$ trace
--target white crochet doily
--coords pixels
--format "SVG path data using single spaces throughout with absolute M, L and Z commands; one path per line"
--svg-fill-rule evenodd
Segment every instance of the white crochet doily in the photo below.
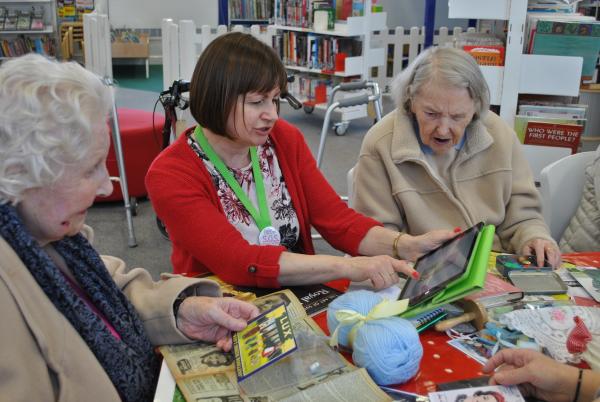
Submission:
M 569 353 L 566 347 L 566 341 L 569 334 L 575 325 L 573 318 L 579 315 L 592 335 L 592 343 L 600 343 L 600 308 L 592 307 L 568 306 L 558 306 L 533 310 L 529 309 L 517 310 L 507 313 L 500 317 L 500 322 L 523 333 L 528 336 L 535 339 L 538 344 L 546 348 L 555 360 L 562 362 L 578 362 L 578 357 Z

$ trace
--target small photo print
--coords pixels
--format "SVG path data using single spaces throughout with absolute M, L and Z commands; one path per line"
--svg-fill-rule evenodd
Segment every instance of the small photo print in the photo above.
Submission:
M 429 393 L 430 402 L 525 402 L 525 400 L 516 386 L 512 386 L 508 387 L 504 386 L 484 386 L 486 387 L 467 388 L 449 391 Z
M 447 342 L 453 347 L 454 347 L 480 363 L 484 365 L 492 355 L 492 347 L 481 342 L 476 339 L 461 338 L 459 339 L 453 339 Z
M 271 310 L 278 305 L 283 304 L 287 307 L 291 302 L 285 294 L 281 293 L 275 293 L 273 294 L 267 295 L 254 300 L 253 302 L 259 309 L 261 313 Z
M 580 283 L 582 287 L 586 290 L 595 301 L 600 302 L 600 269 L 594 268 L 578 267 L 578 269 L 573 269 L 569 271 L 573 278 Z

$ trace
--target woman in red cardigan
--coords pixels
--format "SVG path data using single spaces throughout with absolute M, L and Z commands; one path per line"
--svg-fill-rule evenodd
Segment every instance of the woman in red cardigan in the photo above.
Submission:
M 231 33 L 217 38 L 203 51 L 193 74 L 190 93 L 191 113 L 200 125 L 190 129 L 158 156 L 151 166 L 146 178 L 146 185 L 155 210 L 167 229 L 172 242 L 172 261 L 175 272 L 190 275 L 211 271 L 225 281 L 235 285 L 265 287 L 319 283 L 342 278 L 358 281 L 370 279 L 376 288 L 384 288 L 398 282 L 398 272 L 415 276 L 416 272 L 399 257 L 412 260 L 454 236 L 450 231 L 436 231 L 420 236 L 412 236 L 383 228 L 381 224 L 348 208 L 321 174 L 299 130 L 278 117 L 279 98 L 286 94 L 287 79 L 285 70 L 274 50 L 246 33 Z M 310 233 L 312 225 L 331 245 L 355 257 L 315 255 Z

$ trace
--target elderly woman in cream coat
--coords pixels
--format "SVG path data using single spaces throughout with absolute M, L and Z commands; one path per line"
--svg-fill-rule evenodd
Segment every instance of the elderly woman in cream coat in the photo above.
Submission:
M 110 142 L 106 121 L 112 95 L 98 78 L 75 63 L 56 63 L 35 54 L 4 62 L 0 69 L 0 267 L 0 344 L 0 399 L 15 401 L 151 401 L 158 375 L 159 361 L 153 349 L 155 345 L 189 342 L 196 339 L 214 342 L 225 351 L 231 348 L 230 331 L 245 328 L 247 320 L 259 314 L 255 306 L 229 298 L 220 298 L 218 286 L 214 282 L 171 275 L 158 282 L 153 282 L 148 272 L 139 267 L 127 272 L 122 261 L 113 257 L 99 257 L 90 244 L 91 231 L 84 227 L 86 212 L 96 197 L 109 194 L 112 190 L 105 164 Z
M 523 155 L 520 144 L 513 130 L 495 114 L 489 111 L 489 90 L 478 65 L 466 52 L 452 48 L 432 47 L 421 54 L 392 84 L 397 107 L 370 130 L 365 137 L 354 173 L 354 208 L 394 229 L 417 235 L 436 229 L 467 228 L 481 221 L 497 226 L 494 249 L 519 254 L 537 254 L 538 264 L 544 264 L 544 257 L 554 266 L 560 262 L 560 253 L 542 217 L 540 201 L 529 166 Z

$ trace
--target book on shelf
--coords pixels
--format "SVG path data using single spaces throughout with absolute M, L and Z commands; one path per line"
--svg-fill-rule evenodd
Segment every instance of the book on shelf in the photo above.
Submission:
M 31 26 L 31 14 L 30 12 L 25 10 L 21 10 L 18 14 L 17 23 L 17 30 L 29 30 Z
M 365 5 L 364 0 L 352 0 L 352 12 L 351 16 L 355 17 L 364 15 L 364 11 Z
M 301 75 L 302 76 L 297 76 L 295 82 L 291 84 L 288 88 L 293 95 L 304 103 L 313 106 L 320 103 L 326 103 L 333 84 L 332 80 L 328 78 L 317 77 L 313 76 Z
M 252 20 L 256 21 L 269 20 L 272 16 L 273 7 L 272 9 L 272 0 L 228 0 L 229 10 L 229 20 Z
M 575 13 L 577 10 L 577 2 L 572 2 L 570 3 L 562 1 L 535 0 L 529 0 L 528 2 L 527 11 L 530 12 L 561 13 Z
M 333 30 L 335 27 L 335 10 L 332 8 L 318 8 L 313 10 L 313 29 L 323 31 L 328 30 Z
M 57 13 L 60 22 L 69 21 L 77 21 L 77 11 L 75 3 L 75 0 L 57 0 Z
M 538 20 L 564 22 L 582 22 L 587 23 L 594 22 L 595 18 L 587 16 L 584 16 L 578 13 L 570 14 L 552 14 L 540 12 L 529 12 L 526 17 L 526 21 L 524 43 L 524 53 L 532 53 L 533 42 L 537 29 L 537 24 Z
M 596 18 L 596 8 L 600 6 L 600 4 L 596 2 L 596 5 L 593 5 L 591 2 L 586 4 L 581 4 L 580 2 L 577 12 L 585 16 L 591 16 L 595 18 Z
M 336 18 L 339 20 L 345 20 L 349 17 L 352 16 L 352 0 L 337 0 L 335 1 L 336 11 Z
M 365 16 L 365 0 L 275 0 L 273 7 L 273 19 L 276 24 L 305 28 L 313 28 L 314 16 L 314 11 L 320 9 L 329 9 L 333 10 L 333 19 L 343 21 L 351 17 Z M 237 1 L 245 1 L 243 0 L 234 0 Z
M 588 81 L 592 79 L 596 67 L 596 63 L 600 49 L 600 22 L 596 21 L 554 21 L 541 19 L 537 21 L 532 43 L 531 50 L 531 54 L 570 56 L 583 57 L 582 76 L 583 80 Z
M 3 30 L 4 28 L 4 22 L 8 11 L 6 7 L 0 7 L 0 30 Z
M 564 104 L 552 102 L 529 101 L 519 104 L 518 111 L 518 115 L 554 118 L 561 118 L 582 120 L 586 119 L 587 105 L 579 104 Z
M 38 53 L 44 55 L 55 55 L 54 46 L 54 42 L 49 38 L 31 38 L 20 34 L 16 39 L 10 40 L 5 39 L 0 42 L 0 57 L 15 57 L 23 55 L 30 52 Z
M 496 45 L 468 45 L 461 48 L 468 53 L 476 60 L 479 65 L 490 66 L 503 66 L 505 57 L 505 47 Z
M 44 9 L 41 7 L 37 9 L 34 7 L 32 11 L 31 18 L 31 30 L 43 30 L 44 28 Z
M 10 9 L 9 9 L 6 15 L 4 23 L 4 30 L 10 31 L 12 30 L 16 30 L 17 28 L 18 15 L 16 10 Z
M 458 35 L 454 41 L 454 46 L 462 49 L 471 54 L 480 65 L 493 66 L 504 66 L 505 49 L 504 43 L 501 39 L 494 35 L 489 33 L 475 32 L 466 32 Z
M 581 136 L 584 130 L 584 126 L 585 120 L 581 119 L 555 118 L 517 115 L 515 118 L 515 131 L 520 141 L 524 144 L 563 147 L 570 148 L 572 153 L 576 153 L 578 148 Z
M 476 301 L 489 308 L 520 300 L 525 296 L 522 290 L 497 276 L 488 272 L 487 274 L 483 290 L 464 298 L 466 299 Z
M 303 67 L 311 69 L 321 70 L 325 73 L 331 73 L 335 71 L 344 71 L 336 68 L 336 55 L 343 53 L 349 57 L 360 55 L 362 51 L 362 43 L 354 38 L 345 38 L 331 37 L 310 33 L 290 31 L 284 31 L 273 36 L 272 42 L 272 46 L 285 65 L 289 67 Z
M 274 9 L 274 19 L 276 23 L 289 26 L 308 28 L 312 25 L 312 1 L 308 0 L 275 0 Z

